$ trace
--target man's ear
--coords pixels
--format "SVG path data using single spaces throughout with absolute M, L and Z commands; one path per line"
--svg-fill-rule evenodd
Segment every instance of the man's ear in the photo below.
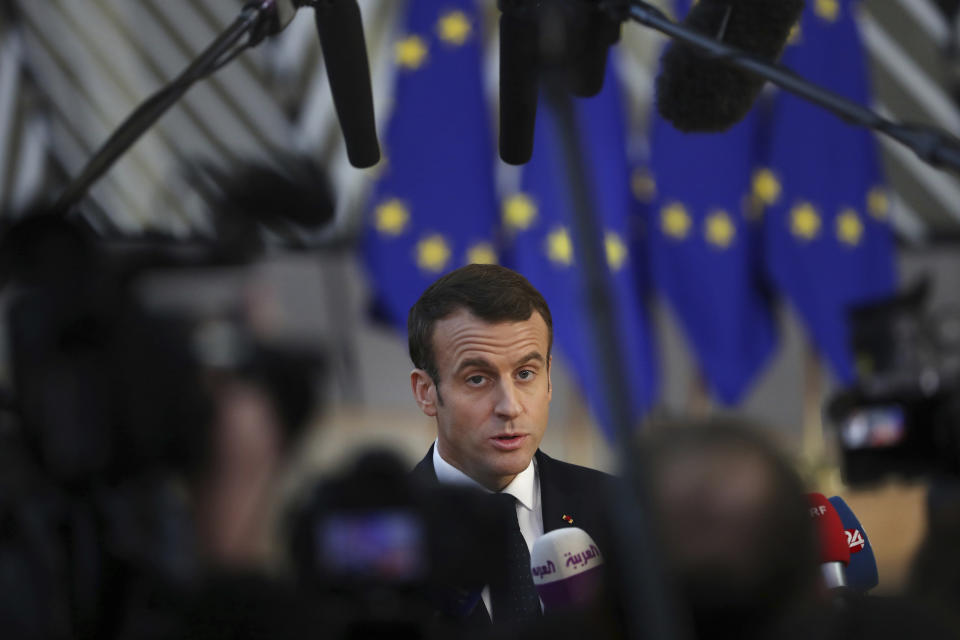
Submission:
M 436 386 L 432 378 L 425 370 L 419 369 L 413 369 L 410 375 L 412 392 L 415 400 L 420 408 L 426 416 L 435 417 L 437 414 L 437 391 Z

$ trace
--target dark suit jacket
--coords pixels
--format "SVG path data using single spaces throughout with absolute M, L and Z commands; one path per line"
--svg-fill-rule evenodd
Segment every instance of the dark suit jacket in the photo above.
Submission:
M 597 543 L 601 550 L 611 548 L 606 501 L 614 477 L 600 471 L 555 460 L 539 450 L 535 454 L 540 484 L 542 518 L 545 533 L 564 527 L 578 527 L 586 531 Z M 412 472 L 413 477 L 420 483 L 438 483 L 433 463 L 433 445 L 427 454 L 416 466 Z M 467 621 L 469 626 L 489 625 L 489 617 L 483 605 L 474 608 Z

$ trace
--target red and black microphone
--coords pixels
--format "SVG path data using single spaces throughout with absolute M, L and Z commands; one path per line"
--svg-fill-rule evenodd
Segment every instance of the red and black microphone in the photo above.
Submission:
M 809 513 L 815 524 L 820 548 L 821 570 L 825 586 L 829 589 L 843 588 L 847 586 L 846 569 L 850 562 L 850 549 L 841 518 L 834 507 L 824 495 L 819 493 L 808 493 L 808 498 L 810 506 Z

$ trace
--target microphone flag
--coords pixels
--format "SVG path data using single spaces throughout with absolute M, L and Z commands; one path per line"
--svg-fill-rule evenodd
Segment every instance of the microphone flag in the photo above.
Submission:
M 497 203 L 493 174 L 494 148 L 482 75 L 482 21 L 478 4 L 472 0 L 409 0 L 402 31 L 394 46 L 396 80 L 393 111 L 385 135 L 385 157 L 377 168 L 382 171 L 372 191 L 371 205 L 366 217 L 361 250 L 373 292 L 375 317 L 404 330 L 409 309 L 420 295 L 438 276 L 468 263 L 497 263 L 498 253 L 494 240 L 497 222 Z
M 865 593 L 879 584 L 878 568 L 873 549 L 865 530 L 851 509 L 841 497 L 835 496 L 828 499 L 836 510 L 841 519 L 851 554 L 850 563 L 846 571 L 849 587 Z
M 506 240 L 505 264 L 525 275 L 544 296 L 551 309 L 558 352 L 567 360 L 594 416 L 607 438 L 613 438 L 611 410 L 603 400 L 603 372 L 599 371 L 589 337 L 589 300 L 584 296 L 580 268 L 576 262 L 569 220 L 573 216 L 563 152 L 552 105 L 542 95 L 535 130 L 532 159 L 522 169 L 519 191 L 507 195 L 502 206 L 503 227 Z M 591 185 L 596 222 L 602 229 L 615 317 L 627 372 L 634 422 L 649 408 L 657 392 L 657 365 L 642 285 L 646 278 L 646 253 L 635 234 L 636 213 L 631 192 L 623 98 L 611 55 L 601 92 L 590 98 L 572 97 L 587 175 Z
M 533 582 L 546 611 L 566 611 L 587 605 L 596 599 L 602 588 L 602 569 L 604 562 L 603 555 L 589 534 L 578 527 L 567 527 L 549 532 L 537 539 L 533 546 L 530 559 Z
M 896 283 L 894 241 L 888 221 L 889 209 L 876 142 L 871 131 L 849 125 L 821 108 L 782 91 L 773 98 L 766 165 L 757 169 L 755 200 L 765 206 L 765 267 L 774 285 L 795 308 L 815 344 L 842 383 L 850 383 L 855 375 L 850 343 L 847 310 L 852 305 L 893 294 Z M 861 104 L 871 104 L 871 92 L 865 55 L 855 17 L 856 1 L 850 0 L 808 3 L 800 23 L 783 55 L 782 62 L 803 77 Z
M 777 340 L 769 297 L 759 274 L 760 217 L 753 216 L 749 204 L 751 170 L 757 162 L 757 140 L 760 124 L 755 108 L 744 119 L 724 133 L 685 134 L 677 130 L 656 112 L 651 114 L 647 227 L 654 285 L 666 299 L 684 333 L 712 394 L 722 403 L 730 406 L 739 402 L 772 353 Z M 689 0 L 679 0 L 676 14 L 683 15 L 690 6 Z
M 845 567 L 849 564 L 851 555 L 843 524 L 840 517 L 835 508 L 822 493 L 808 493 L 807 496 L 810 507 L 810 516 L 815 528 L 820 544 L 820 559 L 822 563 L 842 563 Z

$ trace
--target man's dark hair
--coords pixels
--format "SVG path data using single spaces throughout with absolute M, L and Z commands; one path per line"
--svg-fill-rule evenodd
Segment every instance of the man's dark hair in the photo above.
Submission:
M 415 366 L 426 371 L 437 385 L 439 380 L 433 345 L 433 333 L 436 322 L 462 309 L 466 309 L 476 317 L 489 323 L 520 322 L 529 319 L 535 311 L 545 320 L 548 331 L 548 361 L 553 341 L 552 319 L 548 305 L 542 295 L 520 274 L 501 266 L 485 264 L 471 264 L 446 274 L 428 287 L 411 309 L 408 316 L 408 339 L 410 356 Z

